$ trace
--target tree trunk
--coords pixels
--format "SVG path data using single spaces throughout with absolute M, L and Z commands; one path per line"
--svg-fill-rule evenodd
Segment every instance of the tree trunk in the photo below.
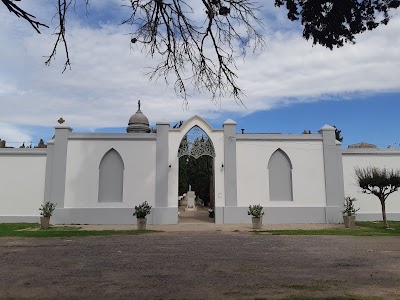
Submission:
M 386 215 L 385 200 L 382 200 L 381 198 L 381 202 L 382 214 L 384 226 L 385 228 L 389 228 L 389 226 L 387 220 Z

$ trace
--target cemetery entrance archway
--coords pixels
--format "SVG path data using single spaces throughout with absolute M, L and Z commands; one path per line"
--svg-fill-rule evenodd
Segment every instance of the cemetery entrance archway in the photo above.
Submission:
M 178 149 L 179 169 L 178 189 L 179 201 L 179 223 L 199 223 L 214 222 L 215 192 L 214 160 L 215 156 L 215 151 L 214 146 L 210 138 L 205 131 L 196 125 L 190 129 L 182 139 Z

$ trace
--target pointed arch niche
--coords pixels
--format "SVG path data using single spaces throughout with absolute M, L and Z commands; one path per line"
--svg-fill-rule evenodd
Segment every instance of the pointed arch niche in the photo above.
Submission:
M 112 148 L 104 155 L 100 163 L 99 168 L 99 185 L 98 202 L 122 202 L 123 196 L 123 186 L 124 168 L 124 164 L 121 156 L 116 150 Z
M 277 149 L 271 156 L 268 163 L 269 179 L 269 183 L 270 201 L 293 201 L 292 180 L 292 165 L 290 160 L 287 154 L 281 149 Z

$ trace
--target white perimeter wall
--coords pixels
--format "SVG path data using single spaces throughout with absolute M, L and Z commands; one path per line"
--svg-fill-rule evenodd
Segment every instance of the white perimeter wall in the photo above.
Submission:
M 380 202 L 377 197 L 373 195 L 363 194 L 357 184 L 354 170 L 356 166 L 363 168 L 368 166 L 385 167 L 391 169 L 400 169 L 400 151 L 394 152 L 392 154 L 388 154 L 388 150 L 383 149 L 381 150 L 375 150 L 376 154 L 350 153 L 345 152 L 351 150 L 344 150 L 342 157 L 343 157 L 344 184 L 345 192 L 345 196 L 355 197 L 358 200 L 355 203 L 356 208 L 361 208 L 357 214 L 381 214 L 381 207 Z M 400 191 L 397 191 L 389 196 L 386 202 L 386 213 L 400 213 Z
M 260 204 L 265 207 L 322 207 L 326 206 L 325 184 L 324 179 L 323 146 L 321 141 L 283 141 L 237 140 L 237 174 L 238 206 L 248 206 L 252 204 Z M 268 163 L 271 156 L 278 148 L 282 149 L 289 157 L 293 167 L 292 171 L 293 201 L 270 201 L 269 192 L 269 184 Z
M 179 169 L 178 149 L 182 139 L 187 132 L 195 126 L 199 126 L 203 130 L 204 130 L 211 140 L 213 144 L 216 155 L 214 159 L 215 190 L 215 205 L 218 207 L 225 206 L 224 181 L 224 174 L 221 167 L 224 160 L 224 135 L 223 130 L 213 130 L 210 125 L 199 117 L 195 116 L 190 119 L 186 122 L 183 125 L 179 130 L 170 130 L 169 135 L 169 159 L 171 166 L 169 171 L 168 186 L 168 207 L 178 207 L 178 191 Z
M 13 155 L 2 155 L 2 150 L 0 150 L 0 216 L 40 216 L 39 208 L 44 200 L 45 173 L 46 167 L 46 157 L 45 150 L 38 150 L 45 153 L 42 155 L 26 155 L 22 153 Z M 37 151 L 36 149 L 11 149 L 14 151 Z
M 132 207 L 146 201 L 152 206 L 154 206 L 155 198 L 156 141 L 130 140 L 125 141 L 108 139 L 109 140 L 68 140 L 68 146 L 66 176 L 65 199 L 64 204 L 66 208 L 83 208 L 106 207 Z M 122 157 L 124 164 L 123 203 L 98 203 L 99 165 L 103 156 L 113 147 Z

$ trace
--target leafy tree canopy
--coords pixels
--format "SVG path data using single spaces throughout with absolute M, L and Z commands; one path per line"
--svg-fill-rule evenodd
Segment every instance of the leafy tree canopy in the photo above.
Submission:
M 371 167 L 365 168 L 356 168 L 355 172 L 358 184 L 362 190 L 363 193 L 375 195 L 381 201 L 382 214 L 385 227 L 389 227 L 386 216 L 386 211 L 385 202 L 389 195 L 397 191 L 400 186 L 400 170 L 394 170 L 385 168 Z

